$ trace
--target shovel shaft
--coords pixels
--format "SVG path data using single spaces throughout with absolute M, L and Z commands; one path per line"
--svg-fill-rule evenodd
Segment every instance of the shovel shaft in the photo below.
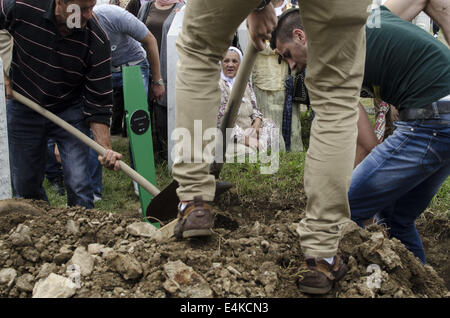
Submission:
M 253 66 L 258 52 L 251 41 L 246 50 L 241 64 L 238 70 L 235 82 L 232 89 L 220 127 L 223 139 L 218 141 L 221 143 L 223 158 L 221 163 L 214 162 L 210 169 L 211 173 L 215 175 L 218 178 L 225 159 L 226 150 L 228 143 L 226 132 L 227 128 L 233 128 L 235 124 L 242 101 Z
M 57 116 L 26 97 L 15 91 L 13 91 L 13 98 L 23 104 L 32 109 L 70 133 L 95 151 L 102 156 L 106 153 L 106 149 L 96 142 L 68 123 Z M 132 179 L 142 186 L 143 188 L 154 196 L 158 195 L 161 192 L 158 189 L 124 162 L 119 160 L 120 169 Z

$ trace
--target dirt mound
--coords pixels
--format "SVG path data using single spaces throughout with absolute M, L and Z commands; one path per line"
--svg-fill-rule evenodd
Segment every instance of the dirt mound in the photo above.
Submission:
M 303 215 L 295 211 L 279 210 L 270 213 L 262 210 L 248 211 L 244 207 L 234 206 L 224 211 L 218 208 L 214 235 L 209 239 L 181 241 L 163 239 L 160 232 L 140 220 L 139 215 L 116 215 L 95 210 L 89 211 L 79 207 L 59 209 L 48 206 L 45 202 L 21 200 L 0 200 L 0 297 L 256 297 L 309 297 L 296 289 L 296 281 L 300 274 L 299 267 L 303 257 L 298 241 L 297 225 Z M 367 230 L 362 230 L 350 222 L 344 228 L 339 251 L 351 269 L 326 297 L 448 297 L 448 291 L 444 279 L 449 280 L 447 270 L 437 273 L 430 265 L 423 266 L 399 241 L 387 239 L 383 227 L 372 226 Z M 448 232 L 432 238 L 448 245 Z M 448 228 L 448 219 L 443 223 Z M 428 222 L 430 231 L 434 227 Z M 444 250 L 439 253 L 449 255 Z M 442 230 L 442 224 L 436 228 Z

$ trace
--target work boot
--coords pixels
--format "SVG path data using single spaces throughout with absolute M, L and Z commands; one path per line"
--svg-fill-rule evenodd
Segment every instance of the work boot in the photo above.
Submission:
M 333 263 L 331 265 L 323 259 L 319 258 L 306 257 L 304 264 L 302 267 L 303 271 L 300 272 L 300 277 L 297 282 L 299 290 L 302 292 L 310 294 L 325 294 L 329 292 L 333 286 L 333 282 L 340 280 L 345 275 L 348 270 L 347 264 L 344 264 L 340 256 L 335 256 Z
M 212 234 L 213 220 L 213 216 L 211 211 L 211 207 L 207 202 L 203 200 L 201 196 L 197 196 L 183 207 L 181 201 L 178 207 L 178 221 L 174 229 L 174 235 L 177 239 L 194 237 L 209 236 Z

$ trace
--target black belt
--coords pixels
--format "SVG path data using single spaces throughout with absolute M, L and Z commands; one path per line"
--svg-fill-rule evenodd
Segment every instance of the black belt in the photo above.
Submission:
M 434 119 L 439 119 L 439 114 L 445 114 L 450 113 L 450 100 L 440 100 L 438 101 L 420 108 L 404 108 L 399 111 L 399 120 L 402 121 L 425 120 Z

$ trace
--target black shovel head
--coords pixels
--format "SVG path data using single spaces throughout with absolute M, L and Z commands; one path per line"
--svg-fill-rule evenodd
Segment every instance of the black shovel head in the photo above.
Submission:
M 180 202 L 176 191 L 178 187 L 178 182 L 174 180 L 156 196 L 152 199 L 146 210 L 146 216 L 149 221 L 152 222 L 156 221 L 165 223 L 171 220 L 176 218 L 178 214 L 178 203 Z M 230 182 L 224 181 L 217 181 L 216 186 L 215 197 L 217 197 L 221 194 L 229 190 L 234 185 Z

